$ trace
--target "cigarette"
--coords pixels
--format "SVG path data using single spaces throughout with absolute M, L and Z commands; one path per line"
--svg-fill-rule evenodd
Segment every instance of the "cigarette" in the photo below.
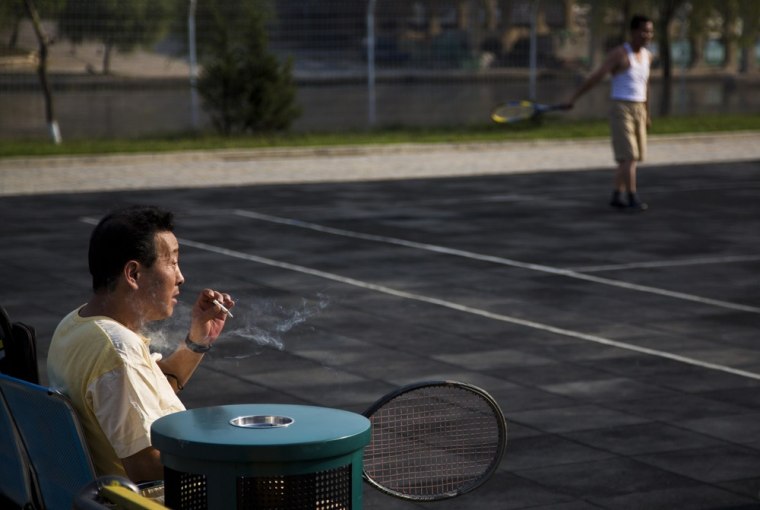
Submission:
M 226 308 L 223 304 L 221 304 L 218 300 L 214 299 L 213 302 L 216 305 L 220 307 L 222 311 L 226 313 L 230 318 L 234 318 L 234 316 L 230 311 L 230 310 Z

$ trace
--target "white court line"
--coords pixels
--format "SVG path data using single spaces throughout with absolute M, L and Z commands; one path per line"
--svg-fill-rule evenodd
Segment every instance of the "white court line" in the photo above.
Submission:
M 581 272 L 589 272 L 612 271 L 630 269 L 649 268 L 674 267 L 696 265 L 723 264 L 737 262 L 750 262 L 760 260 L 760 255 L 749 255 L 747 256 L 734 256 L 712 257 L 696 258 L 671 261 L 658 261 L 634 263 L 577 267 L 573 270 Z
M 468 196 L 458 198 L 416 201 L 415 203 L 434 204 L 477 202 L 510 202 L 536 200 L 547 200 L 558 195 L 578 197 L 579 193 L 589 196 L 593 196 L 587 187 L 544 188 L 533 193 L 527 191 L 523 193 L 508 193 L 488 195 Z M 681 193 L 701 191 L 747 190 L 745 189 L 760 187 L 760 182 L 754 181 L 737 182 L 727 184 L 693 185 L 680 186 L 676 187 L 670 186 L 655 186 L 646 188 L 646 195 L 660 193 Z
M 298 265 L 249 254 L 187 239 L 178 239 L 182 245 L 226 256 L 297 272 L 402 298 L 430 304 L 473 315 L 587 341 L 671 360 L 686 364 L 752 379 L 760 380 L 760 374 L 695 359 L 667 352 L 634 345 L 605 338 L 510 316 L 494 313 L 445 300 L 408 292 Z
M 642 285 L 586 274 L 568 269 L 564 269 L 538 264 L 527 263 L 501 257 L 480 254 L 472 252 L 435 245 L 410 241 L 402 239 L 356 232 L 324 226 L 308 222 L 237 209 L 234 214 L 252 219 L 288 225 L 341 236 L 396 245 L 460 257 L 557 275 L 625 289 L 647 293 L 718 307 L 745 312 L 760 314 L 760 308 L 752 306 L 740 304 Z

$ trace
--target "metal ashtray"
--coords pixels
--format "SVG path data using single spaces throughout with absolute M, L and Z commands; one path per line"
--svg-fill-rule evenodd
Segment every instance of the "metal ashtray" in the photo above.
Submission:
M 265 429 L 287 427 L 293 423 L 295 419 L 285 416 L 257 415 L 253 415 L 251 416 L 242 416 L 231 419 L 229 423 L 234 426 L 244 428 Z

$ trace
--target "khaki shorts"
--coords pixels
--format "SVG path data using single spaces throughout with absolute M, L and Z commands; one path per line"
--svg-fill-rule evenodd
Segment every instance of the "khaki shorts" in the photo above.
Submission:
M 647 129 L 646 125 L 647 115 L 646 104 L 640 102 L 616 101 L 612 102 L 610 113 L 610 123 L 612 143 L 615 160 L 619 162 L 626 161 L 641 161 L 646 157 Z

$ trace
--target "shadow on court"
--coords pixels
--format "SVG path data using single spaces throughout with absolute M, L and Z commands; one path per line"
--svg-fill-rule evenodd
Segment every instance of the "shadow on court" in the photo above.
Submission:
M 155 329 L 158 349 L 184 337 L 190 300 L 206 285 L 231 293 L 237 301 L 234 319 L 181 395 L 187 406 L 264 402 L 313 404 L 361 411 L 386 392 L 412 381 L 452 378 L 481 386 L 498 400 L 509 422 L 509 446 L 499 471 L 478 491 L 448 502 L 422 505 L 395 500 L 364 486 L 365 508 L 583 509 L 756 508 L 760 486 L 760 208 L 760 162 L 648 167 L 639 177 L 643 196 L 651 205 L 647 213 L 623 214 L 607 207 L 609 170 L 440 179 L 1 197 L 0 301 L 14 318 L 36 326 L 42 365 L 57 320 L 88 298 L 87 244 L 93 221 L 115 206 L 150 202 L 176 211 L 185 284 L 175 316 Z

